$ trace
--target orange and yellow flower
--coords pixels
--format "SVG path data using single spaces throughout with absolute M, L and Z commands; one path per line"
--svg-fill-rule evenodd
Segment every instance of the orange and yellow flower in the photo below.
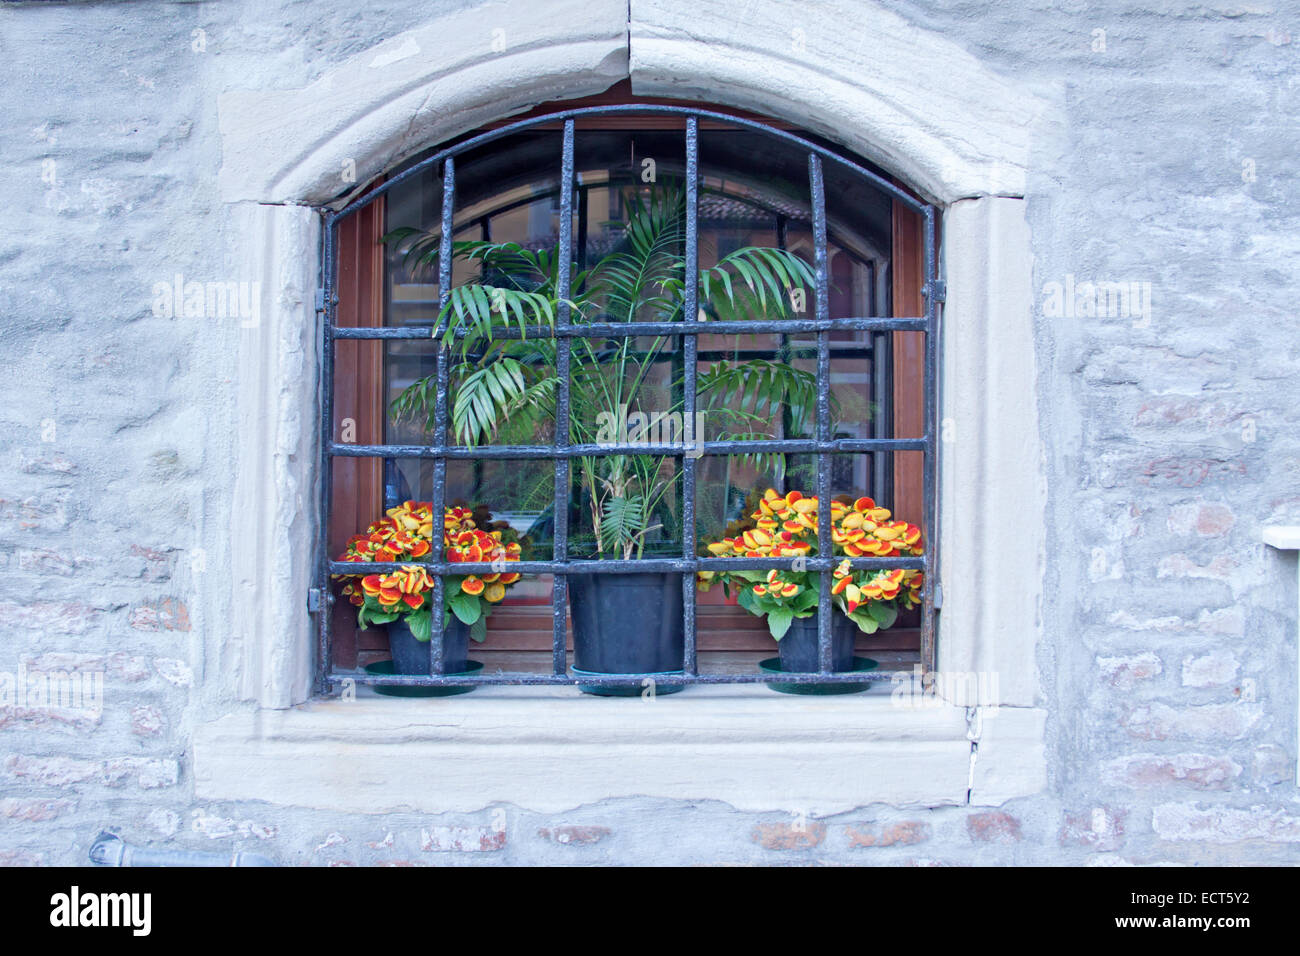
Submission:
M 894 602 L 903 609 L 919 605 L 923 581 L 922 572 L 908 569 L 865 570 L 851 568 L 848 559 L 863 557 L 906 557 L 924 554 L 920 527 L 894 518 L 891 512 L 866 495 L 852 500 L 831 501 L 831 552 L 847 558 L 833 570 L 832 597 L 849 615 L 871 601 Z M 819 500 L 795 489 L 783 494 L 772 488 L 766 489 L 750 517 L 754 524 L 735 535 L 705 544 L 709 554 L 717 557 L 788 558 L 816 554 Z M 798 596 L 803 589 L 817 586 L 809 571 L 769 571 L 765 580 L 754 583 L 754 572 L 699 571 L 698 586 L 705 590 L 718 581 L 744 583 L 756 594 L 769 599 Z
M 445 509 L 442 533 L 443 554 L 449 563 L 486 563 L 494 566 L 492 573 L 448 576 L 444 600 L 457 593 L 480 597 L 489 604 L 501 603 L 508 587 L 522 579 L 520 573 L 494 569 L 520 560 L 521 546 L 516 542 L 502 542 L 502 531 L 478 529 L 469 509 L 455 506 Z M 433 511 L 431 502 L 406 501 L 369 526 L 365 533 L 352 536 L 338 561 L 395 563 L 427 558 L 433 550 Z M 422 609 L 435 580 L 421 565 L 406 565 L 399 569 L 381 574 L 334 576 L 345 581 L 342 592 L 354 606 L 364 607 L 369 599 L 384 612 Z

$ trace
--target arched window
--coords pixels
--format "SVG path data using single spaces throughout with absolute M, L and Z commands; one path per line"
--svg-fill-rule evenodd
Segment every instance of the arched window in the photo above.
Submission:
M 708 549 L 754 530 L 766 489 L 840 501 L 869 523 L 912 525 L 923 533 L 918 547 L 852 552 L 852 574 L 929 570 L 934 540 L 935 340 L 935 212 L 867 163 L 787 124 L 691 104 L 639 101 L 617 88 L 599 98 L 542 108 L 415 156 L 328 220 L 323 557 L 337 560 L 353 536 L 407 500 L 466 508 L 478 529 L 495 529 L 503 542 L 519 541 L 522 576 L 490 610 L 477 681 L 570 682 L 565 582 L 577 575 L 630 573 L 632 560 L 678 579 L 685 640 L 668 686 L 700 680 L 773 680 L 752 665 L 773 653 L 769 621 L 718 588 L 698 594 L 693 585 L 698 570 L 770 570 L 817 593 L 812 620 L 843 604 L 832 561 L 788 551 L 745 566 L 740 547 Z M 464 674 L 449 675 L 438 641 L 431 642 L 429 677 L 384 677 L 357 670 L 389 655 L 384 630 L 359 628 L 352 601 L 340 599 L 321 617 L 322 679 L 411 684 L 469 683 Z M 870 677 L 934 662 L 934 601 L 917 579 L 918 607 L 903 607 L 892 627 L 856 635 L 856 651 L 883 664 Z M 663 226 L 643 300 L 629 312 L 590 292 L 598 266 L 613 270 L 648 221 Z M 529 374 L 514 405 L 482 383 L 505 357 Z M 610 490 L 609 458 L 619 453 L 656 462 L 652 476 Z M 477 568 L 435 548 L 433 569 L 460 583 Z M 830 621 L 819 633 L 818 683 L 832 683 Z M 795 534 L 795 541 L 841 536 L 840 515 Z M 553 270 L 553 287 L 512 267 L 538 258 Z M 583 404 L 581 395 L 607 381 L 636 389 Z M 494 418 L 464 397 L 475 385 L 497 399 Z M 672 280 L 699 268 L 712 277 L 710 287 Z M 381 576 L 404 564 L 379 561 L 358 568 Z M 590 687 L 636 687 L 631 678 L 591 680 Z M 321 576 L 348 571 L 349 563 L 322 560 Z M 600 496 L 640 505 L 630 517 Z M 475 334 L 474 316 L 492 322 L 492 335 Z M 632 537 L 615 539 L 612 523 L 628 522 Z M 656 219 L 656 210 L 681 217 L 680 228 Z M 499 571 L 484 561 L 477 576 L 490 581 Z M 462 329 L 454 340 L 433 337 L 449 327 Z M 528 312 L 529 294 L 550 302 Z

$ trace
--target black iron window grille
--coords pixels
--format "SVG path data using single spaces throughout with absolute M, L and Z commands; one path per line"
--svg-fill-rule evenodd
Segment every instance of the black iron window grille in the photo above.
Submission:
M 856 683 L 893 680 L 892 670 L 847 673 L 832 671 L 832 572 L 843 559 L 833 556 L 830 507 L 818 509 L 818 556 L 805 558 L 806 571 L 819 572 L 818 670 L 805 673 L 700 673 L 696 647 L 696 573 L 700 571 L 782 569 L 789 559 L 698 557 L 695 521 L 696 454 L 782 453 L 815 455 L 817 498 L 829 502 L 834 454 L 917 452 L 923 453 L 922 555 L 910 557 L 862 557 L 849 559 L 853 569 L 910 569 L 924 572 L 921 611 L 921 662 L 926 672 L 934 668 L 936 646 L 937 492 L 937 381 L 940 304 L 943 294 L 935 257 L 936 210 L 881 176 L 824 147 L 754 121 L 691 107 L 637 104 L 573 109 L 525 120 L 480 134 L 427 157 L 339 210 L 324 210 L 324 291 L 321 392 L 321 514 L 317 576 L 318 686 L 322 694 L 343 683 L 419 686 L 516 685 L 680 685 L 742 683 Z M 559 303 L 555 325 L 499 331 L 505 337 L 529 336 L 556 337 L 558 391 L 552 444 L 466 446 L 448 443 L 449 345 L 437 346 L 434 421 L 429 443 L 418 445 L 361 445 L 334 441 L 334 361 L 336 340 L 442 339 L 446 327 L 341 327 L 337 325 L 339 224 L 407 179 L 441 165 L 443 182 L 439 266 L 440 306 L 447 306 L 451 293 L 457 157 L 487 143 L 532 127 L 563 122 L 559 208 Z M 511 572 L 552 575 L 552 673 L 442 674 L 442 615 L 434 613 L 428 675 L 382 675 L 334 668 L 331 653 L 331 574 L 378 574 L 408 566 L 411 562 L 343 562 L 330 559 L 328 534 L 332 492 L 332 460 L 337 457 L 427 459 L 433 462 L 432 511 L 437 520 L 446 504 L 446 462 L 461 459 L 551 460 L 555 462 L 553 559 L 511 562 Z M 683 320 L 572 324 L 568 304 L 573 248 L 575 119 L 593 114 L 677 114 L 685 119 L 686 276 L 698 275 L 699 123 L 704 118 L 778 138 L 806 153 L 814 245 L 815 303 L 813 319 L 700 321 L 695 283 L 685 282 Z M 571 340 L 576 337 L 609 339 L 645 335 L 681 335 L 685 374 L 683 421 L 695 420 L 697 335 L 704 334 L 816 333 L 815 437 L 750 441 L 571 444 L 569 394 Z M 923 316 L 830 318 L 824 164 L 865 180 L 918 213 L 923 220 Z M 682 576 L 685 644 L 681 674 L 571 675 L 567 665 L 567 582 L 571 574 L 677 572 Z M 570 462 L 578 456 L 665 455 L 682 459 L 682 556 L 588 560 L 569 558 Z M 924 434 L 914 438 L 832 438 L 830 332 L 924 332 Z M 492 563 L 448 563 L 440 534 L 433 535 L 432 552 L 419 563 L 435 578 L 431 606 L 442 607 L 444 575 L 493 572 Z

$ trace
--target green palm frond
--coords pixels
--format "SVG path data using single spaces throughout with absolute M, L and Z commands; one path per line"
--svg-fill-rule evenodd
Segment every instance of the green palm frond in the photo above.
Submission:
M 439 320 L 445 324 L 443 341 L 447 346 L 454 342 L 458 330 L 463 330 L 462 353 L 467 352 L 473 344 L 493 341 L 495 329 L 519 328 L 521 337 L 526 338 L 528 326 L 544 326 L 554 328 L 558 303 L 553 298 L 541 293 L 482 284 L 469 284 L 454 288 Z
M 643 258 L 650 258 L 665 240 L 672 241 L 685 240 L 685 189 L 683 184 L 675 182 L 667 182 L 645 192 L 634 191 L 627 195 L 628 211 L 625 234 L 636 254 Z
M 779 478 L 786 473 L 786 457 L 784 453 L 766 451 L 756 452 L 727 456 L 751 466 L 758 471 L 768 471 Z M 766 440 L 772 438 L 771 433 L 766 431 L 731 431 L 723 429 L 716 436 L 717 441 L 737 441 L 752 442 Z
M 554 420 L 554 406 L 558 379 L 552 375 L 538 379 L 504 407 L 496 437 L 508 444 L 528 443 L 536 433 L 539 423 Z
M 602 518 L 599 528 L 600 543 L 602 550 L 613 551 L 621 550 L 626 551 L 640 540 L 646 530 L 646 512 L 643 499 L 639 496 L 611 497 L 605 500 L 602 510 Z
M 436 274 L 440 253 L 441 234 L 409 227 L 402 227 L 390 231 L 380 238 L 380 242 L 392 247 L 402 254 L 401 266 L 416 276 L 426 275 L 430 273 Z
M 793 314 L 792 295 L 795 290 L 804 290 L 806 300 L 816 283 L 815 272 L 801 256 L 786 250 L 756 247 L 744 247 L 727 255 L 714 266 L 700 271 L 700 299 L 720 318 L 746 319 L 781 318 Z
M 389 414 L 392 421 L 399 422 L 403 420 L 418 421 L 422 415 L 424 431 L 433 431 L 435 424 L 433 417 L 434 399 L 436 392 L 436 382 L 432 375 L 418 380 L 404 390 L 390 405 Z
M 731 408 L 737 411 L 772 418 L 782 406 L 788 406 L 796 420 L 802 419 L 815 403 L 817 383 L 816 374 L 781 363 L 756 358 L 733 364 L 725 360 L 716 362 L 698 377 L 698 392 L 702 405 L 707 408 Z
M 516 242 L 464 241 L 455 244 L 456 256 L 471 262 L 480 261 L 483 274 L 509 278 L 518 289 L 544 294 L 554 298 L 558 288 L 559 264 L 558 249 L 554 247 L 537 250 L 531 250 Z M 576 264 L 571 263 L 570 289 L 580 289 L 586 281 L 588 273 L 576 271 Z
M 468 373 L 459 383 L 456 389 L 451 411 L 451 423 L 454 435 L 465 444 L 471 446 L 490 441 L 504 419 L 502 412 L 528 393 L 527 370 L 514 359 L 502 357 L 496 361 Z
M 707 410 L 711 417 L 723 423 L 723 429 L 716 439 L 722 441 L 757 441 L 773 438 L 782 408 L 788 408 L 796 428 L 811 420 L 817 393 L 816 373 L 792 367 L 786 363 L 755 359 L 739 363 L 716 362 L 698 378 L 700 407 Z M 783 453 L 754 452 L 733 457 L 760 470 L 770 470 L 779 477 L 786 472 L 786 457 Z M 832 393 L 831 400 L 832 420 L 839 415 L 839 404 Z
M 519 287 L 540 291 L 540 287 L 551 284 L 553 266 L 549 252 L 545 250 L 530 250 L 516 242 L 463 241 L 454 244 L 455 256 L 470 262 L 480 261 L 484 269 L 519 278 L 521 283 Z
M 680 290 L 683 265 L 680 254 L 685 235 L 685 194 L 680 186 L 666 185 L 645 195 L 634 191 L 627 196 L 629 214 L 624 229 L 625 249 L 615 251 L 604 257 L 588 274 L 587 282 L 593 295 L 601 299 L 605 312 L 615 321 L 633 321 L 646 311 L 657 317 L 671 317 L 680 306 Z

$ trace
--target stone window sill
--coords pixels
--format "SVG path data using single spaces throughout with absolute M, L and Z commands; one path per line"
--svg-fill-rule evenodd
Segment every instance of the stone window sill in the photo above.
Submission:
M 966 709 L 935 702 L 919 709 L 899 705 L 886 685 L 861 694 L 832 697 L 785 697 L 760 688 L 735 686 L 699 687 L 655 700 L 595 698 L 564 688 L 483 687 L 468 695 L 438 699 L 394 699 L 360 690 L 355 700 L 319 700 L 284 710 L 256 709 L 233 713 L 197 728 L 193 744 L 197 797 L 214 800 L 248 800 L 349 812 L 471 812 L 502 803 L 540 812 L 560 812 L 605 798 L 632 797 L 721 801 L 743 810 L 832 814 L 879 802 L 904 807 L 974 804 L 991 805 L 1041 790 L 1045 783 L 1042 709 L 1008 707 L 985 710 L 969 722 Z

